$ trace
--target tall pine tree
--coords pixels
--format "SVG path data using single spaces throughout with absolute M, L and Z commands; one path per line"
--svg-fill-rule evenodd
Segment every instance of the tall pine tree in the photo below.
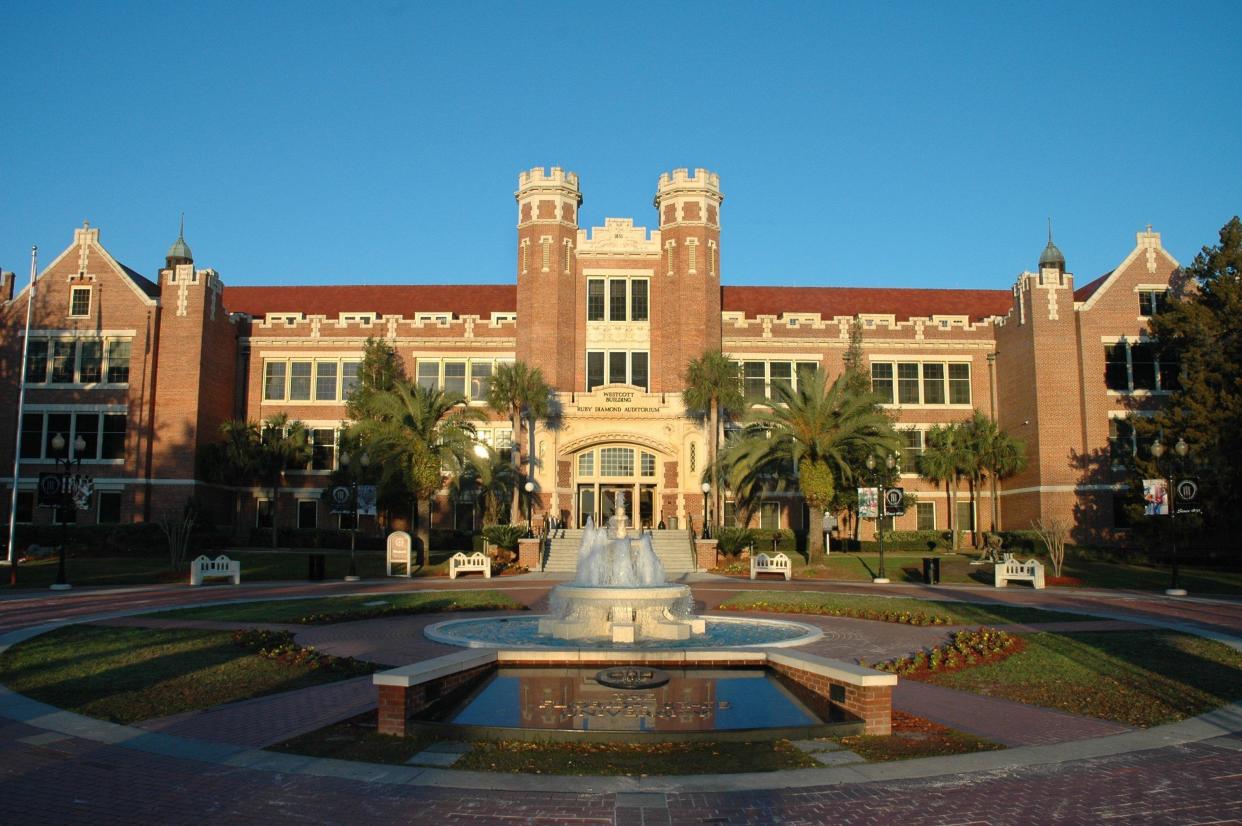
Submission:
M 1159 437 L 1170 451 L 1180 436 L 1190 448 L 1182 470 L 1199 478 L 1204 541 L 1218 548 L 1237 547 L 1236 538 L 1242 529 L 1242 223 L 1236 215 L 1219 231 L 1219 245 L 1204 248 L 1184 271 L 1186 288 L 1175 292 L 1164 311 L 1151 318 L 1152 335 L 1159 343 L 1162 378 L 1176 375 L 1180 385 L 1155 417 L 1134 419 L 1141 442 Z M 1157 469 L 1149 454 L 1135 457 L 1139 472 L 1149 478 Z M 1164 371 L 1164 363 L 1177 364 L 1177 370 Z

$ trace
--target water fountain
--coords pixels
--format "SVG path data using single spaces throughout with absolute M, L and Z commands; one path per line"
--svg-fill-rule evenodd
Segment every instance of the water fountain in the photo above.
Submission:
M 705 620 L 693 616 L 689 586 L 666 582 L 663 566 L 653 550 L 650 534 L 640 533 L 636 536 L 630 532 L 623 495 L 618 497 L 617 511 L 608 521 L 607 527 L 596 528 L 589 519 L 579 548 L 576 577 L 573 582 L 555 587 L 550 597 L 550 613 L 538 622 L 539 633 L 566 640 L 604 638 L 616 643 L 634 643 L 642 639 L 685 640 L 705 632 Z

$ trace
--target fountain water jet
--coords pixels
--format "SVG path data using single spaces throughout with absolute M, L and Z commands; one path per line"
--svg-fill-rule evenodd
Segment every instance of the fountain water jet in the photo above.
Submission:
M 642 639 L 685 640 L 704 633 L 706 623 L 692 614 L 693 600 L 688 586 L 666 582 L 664 569 L 652 547 L 650 535 L 641 533 L 635 536 L 630 532 L 623 495 L 619 495 L 617 513 L 609 519 L 607 527 L 596 528 L 589 518 L 579 550 L 576 576 L 574 582 L 557 586 L 550 596 L 550 614 L 538 621 L 539 633 L 562 639 L 610 638 L 614 643 L 632 643 Z

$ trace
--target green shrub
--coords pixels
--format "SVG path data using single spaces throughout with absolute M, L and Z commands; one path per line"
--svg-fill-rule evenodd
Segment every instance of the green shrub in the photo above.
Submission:
M 726 526 L 717 529 L 715 536 L 718 541 L 718 548 L 721 553 L 731 556 L 735 556 L 750 546 L 755 542 L 755 531 L 746 528 Z
M 923 531 L 885 531 L 884 536 L 885 548 L 894 549 L 924 551 L 939 550 L 949 550 L 951 543 L 951 535 L 947 532 L 931 530 Z
M 482 534 L 488 542 L 507 551 L 516 552 L 518 548 L 518 541 L 527 534 L 525 526 L 511 525 L 492 525 L 483 528 Z
M 788 555 L 799 551 L 799 543 L 793 531 L 785 529 L 770 530 L 766 529 L 752 529 L 755 553 L 764 552 L 769 554 L 773 552 L 773 538 L 777 540 L 775 551 L 783 552 Z

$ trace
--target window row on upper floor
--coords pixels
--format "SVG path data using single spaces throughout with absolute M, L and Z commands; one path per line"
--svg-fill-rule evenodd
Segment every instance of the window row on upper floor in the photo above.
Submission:
M 635 476 L 635 450 L 627 447 L 604 447 L 597 450 L 590 450 L 579 453 L 577 461 L 577 474 L 579 478 L 623 478 Z M 654 454 L 644 451 L 637 451 L 639 476 L 651 478 L 656 477 L 656 458 Z
M 80 385 L 103 384 L 123 385 L 128 383 L 130 374 L 131 338 L 69 337 L 39 338 L 32 335 L 27 347 L 25 381 L 29 384 L 65 384 Z
M 264 379 L 263 402 L 343 402 L 357 386 L 360 360 L 355 358 L 301 359 L 295 358 L 264 359 Z
M 1108 390 L 1123 392 L 1148 391 L 1171 391 L 1179 388 L 1179 365 L 1168 356 L 1161 357 L 1154 342 L 1139 342 L 1122 341 L 1105 347 L 1105 383 Z
M 815 373 L 819 366 L 818 362 L 805 361 L 773 360 L 769 361 L 745 360 L 736 363 L 743 381 L 743 387 L 746 399 L 751 403 L 766 400 L 779 400 L 784 392 L 795 393 L 801 382 Z
M 911 361 L 878 362 L 872 361 L 871 365 L 872 389 L 880 398 L 883 403 L 905 405 L 942 405 L 969 406 L 972 402 L 971 379 L 971 366 L 969 362 Z
M 34 411 L 23 413 L 21 427 L 20 458 L 31 460 L 80 459 L 85 462 L 98 461 L 123 462 L 128 418 L 125 412 L 86 411 L 82 412 Z M 76 449 L 79 437 L 82 441 L 82 451 Z
M 482 359 L 440 358 L 427 359 L 419 358 L 416 365 L 416 383 L 424 388 L 462 395 L 470 402 L 486 402 L 491 380 L 497 365 L 512 361 L 507 359 L 486 358 Z
M 649 321 L 649 278 L 643 277 L 587 278 L 587 321 L 629 321 L 644 322 Z

